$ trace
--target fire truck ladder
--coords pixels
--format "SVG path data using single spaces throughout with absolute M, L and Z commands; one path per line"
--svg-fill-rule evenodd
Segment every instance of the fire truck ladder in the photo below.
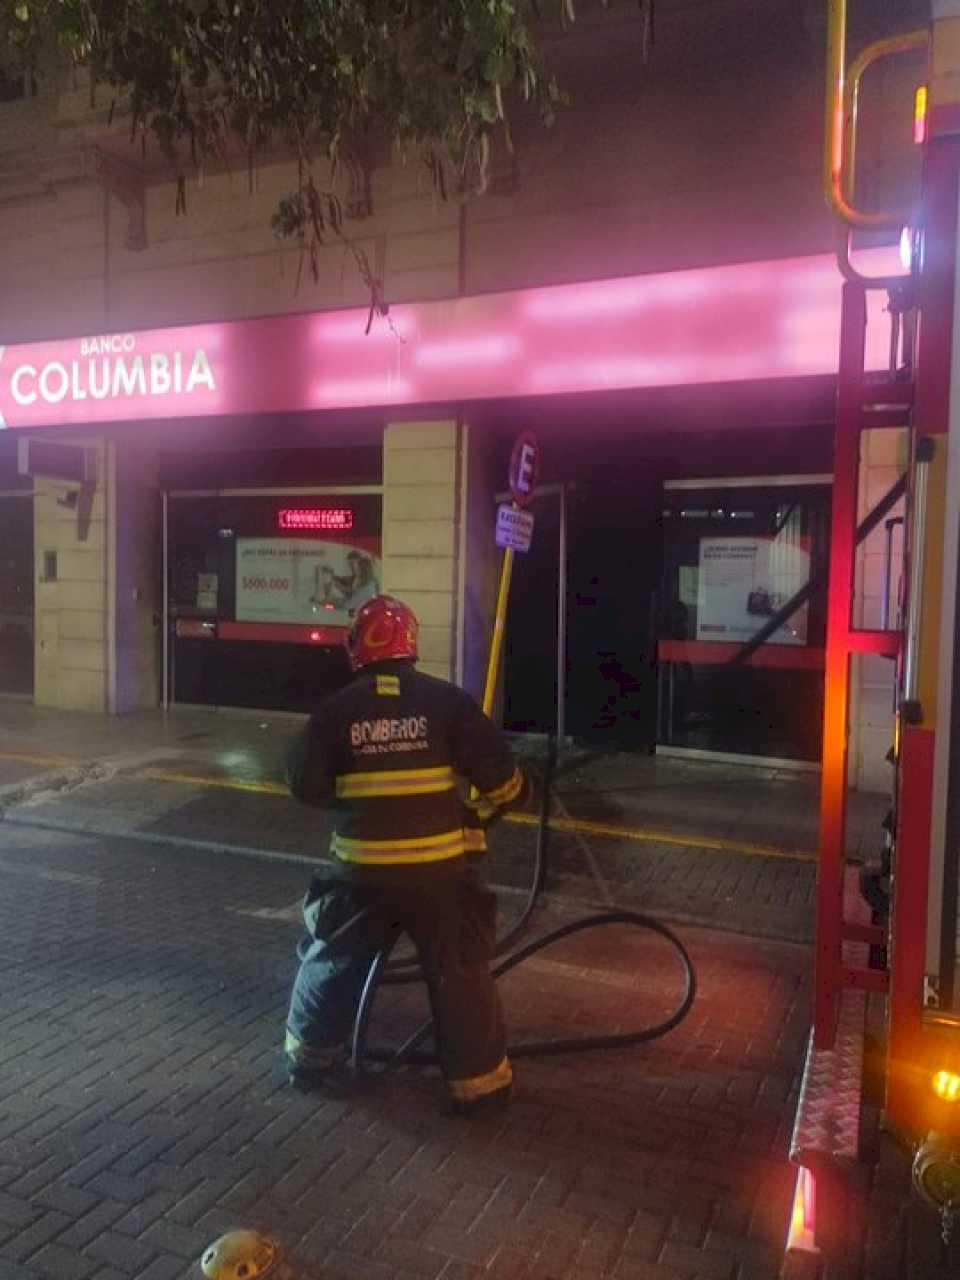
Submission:
M 832 522 L 828 594 L 819 854 L 816 893 L 817 923 L 814 974 L 814 1014 L 790 1156 L 801 1168 L 795 1214 L 808 1214 L 814 1177 L 817 1185 L 816 1240 L 827 1250 L 840 1240 L 846 1217 L 846 1178 L 857 1160 L 867 994 L 889 990 L 889 970 L 870 962 L 870 953 L 885 955 L 888 941 L 885 925 L 872 921 L 870 909 L 861 893 L 858 867 L 847 865 L 846 828 L 851 657 L 869 653 L 899 660 L 902 648 L 900 631 L 858 629 L 852 623 L 857 548 L 887 517 L 906 491 L 906 477 L 901 477 L 861 522 L 857 522 L 861 432 L 879 428 L 902 428 L 909 425 L 914 388 L 908 369 L 892 358 L 888 376 L 877 382 L 864 373 L 867 312 L 867 284 L 849 281 L 843 287 L 840 360 L 836 414 Z M 895 290 L 890 301 L 893 331 L 912 330 L 908 290 Z M 895 337 L 890 349 L 899 356 L 901 341 Z
M 889 938 L 882 903 L 874 899 L 874 913 L 861 891 L 858 869 L 847 864 L 846 830 L 851 659 L 858 654 L 881 655 L 897 662 L 899 687 L 909 699 L 911 647 L 898 630 L 863 630 L 853 624 L 857 546 L 891 515 L 894 505 L 906 496 L 912 521 L 922 518 L 923 466 L 913 469 L 913 493 L 908 495 L 905 475 L 857 525 L 862 434 L 865 430 L 912 427 L 917 339 L 917 273 L 883 279 L 862 277 L 850 261 L 853 229 L 899 231 L 910 219 L 906 211 L 866 213 L 854 207 L 854 160 L 860 80 L 877 59 L 927 49 L 928 30 L 905 33 L 869 46 L 845 68 L 846 0 L 829 0 L 824 181 L 826 197 L 843 224 L 837 263 L 843 276 L 827 619 L 813 1019 L 790 1153 L 799 1170 L 784 1275 L 791 1275 L 791 1261 L 814 1253 L 832 1276 L 834 1262 L 843 1270 L 849 1224 L 851 1174 L 859 1156 L 860 1114 L 868 994 L 888 994 L 892 986 L 886 958 L 897 953 L 898 911 L 891 912 Z M 867 304 L 871 291 L 886 291 L 891 325 L 888 369 L 881 376 L 866 373 Z M 908 589 L 918 570 L 912 563 L 907 574 L 908 616 L 920 595 Z M 889 756 L 894 765 L 891 793 L 897 795 L 898 732 Z M 906 538 L 911 556 L 924 544 L 913 527 Z M 896 826 L 892 809 L 886 825 L 891 840 Z M 923 463 L 927 441 L 917 448 L 915 462 Z M 901 717 L 908 718 L 909 703 L 900 702 Z M 907 617 L 906 635 L 917 636 Z

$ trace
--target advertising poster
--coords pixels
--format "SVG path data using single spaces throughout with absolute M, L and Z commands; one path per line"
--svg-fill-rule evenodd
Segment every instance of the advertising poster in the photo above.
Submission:
M 810 579 L 810 555 L 807 541 L 758 536 L 743 537 L 709 537 L 700 539 L 697 611 L 697 640 L 745 643 Z M 769 638 L 768 643 L 783 645 L 804 645 L 807 640 L 808 605 L 804 604 Z
M 312 539 L 285 538 L 238 538 L 236 545 L 236 620 L 349 627 L 354 612 L 364 603 L 379 593 L 382 576 L 380 557 L 362 545 Z

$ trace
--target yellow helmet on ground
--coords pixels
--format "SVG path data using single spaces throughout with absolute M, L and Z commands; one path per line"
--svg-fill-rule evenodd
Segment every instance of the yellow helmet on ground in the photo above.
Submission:
M 276 1245 L 266 1237 L 253 1230 L 237 1230 L 226 1233 L 207 1248 L 201 1257 L 201 1269 L 207 1280 L 257 1280 L 261 1277 L 268 1275 L 277 1260 L 278 1254 Z

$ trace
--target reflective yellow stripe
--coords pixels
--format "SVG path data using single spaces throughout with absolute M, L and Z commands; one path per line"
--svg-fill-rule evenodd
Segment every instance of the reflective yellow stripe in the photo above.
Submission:
M 483 853 L 487 852 L 486 832 L 481 828 L 475 828 L 467 827 L 464 831 L 464 843 L 466 851 L 470 853 Z
M 336 793 L 339 798 L 385 797 L 442 793 L 454 790 L 453 778 L 446 780 L 398 781 L 386 774 L 381 782 L 355 782 L 342 777 L 337 779 Z
M 471 1101 L 506 1088 L 512 1084 L 513 1072 L 508 1058 L 504 1057 L 495 1069 L 489 1072 L 475 1076 L 448 1080 L 448 1088 L 453 1098 L 458 1101 Z
M 381 849 L 422 849 L 438 847 L 456 841 L 462 843 L 463 837 L 462 828 L 430 836 L 422 836 L 398 839 L 372 840 L 362 840 L 336 835 L 335 838 L 341 846 L 347 849 L 367 849 L 375 851 Z
M 400 686 L 399 677 L 392 675 L 376 675 L 376 691 L 378 695 L 385 696 L 400 696 Z
M 439 861 L 459 856 L 465 852 L 464 831 L 458 830 L 439 835 L 393 840 L 362 840 L 352 839 L 335 834 L 332 839 L 331 850 L 340 860 L 368 864 L 416 863 Z
M 513 774 L 509 780 L 496 789 L 482 793 L 486 800 L 499 807 L 510 803 L 520 793 L 523 783 L 523 779 L 519 769 L 515 769 Z
M 367 865 L 407 865 L 432 863 L 452 859 L 464 855 L 466 851 L 461 842 L 461 847 L 448 850 L 417 853 L 375 854 L 345 853 L 335 849 L 335 854 L 341 861 Z
M 454 775 L 453 769 L 449 766 L 439 766 L 418 769 L 369 771 L 363 772 L 352 772 L 341 775 L 341 778 L 364 781 L 372 781 L 388 777 L 399 780 L 415 780 L 425 778 L 442 778 L 453 779 Z
M 353 863 L 371 865 L 396 865 L 430 863 L 447 860 L 461 856 L 466 852 L 462 839 L 458 844 L 442 849 L 414 851 L 380 852 L 376 853 L 342 850 L 334 840 L 333 851 L 338 860 Z
M 432 794 L 453 790 L 455 783 L 455 774 L 449 766 L 416 770 L 385 770 L 373 772 L 355 772 L 338 776 L 336 780 L 336 793 L 339 798 L 375 797 Z
M 295 1054 L 300 1051 L 303 1046 L 303 1042 L 288 1029 L 285 1029 L 284 1052 L 291 1054 Z
M 306 1044 L 288 1028 L 285 1028 L 284 1052 L 293 1063 L 298 1066 L 321 1068 L 328 1067 L 344 1060 L 345 1051 L 349 1046 L 349 1041 L 322 1048 Z

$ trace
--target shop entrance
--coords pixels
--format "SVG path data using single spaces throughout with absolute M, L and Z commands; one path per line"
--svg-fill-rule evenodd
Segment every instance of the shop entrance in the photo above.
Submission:
M 814 764 L 820 760 L 823 713 L 823 671 L 831 496 L 830 475 L 667 481 L 663 497 L 663 575 L 659 649 L 658 750 L 667 753 L 714 753 Z
M 620 468 L 609 466 L 592 468 L 588 484 L 580 486 L 572 507 L 569 605 L 571 732 L 582 741 L 612 750 L 651 752 L 656 741 L 656 617 L 661 555 L 661 538 L 658 518 L 656 469 Z
M 611 749 L 653 751 L 656 739 L 656 603 L 661 571 L 658 474 L 594 463 L 589 473 L 567 483 L 545 485 L 532 505 L 536 523 L 531 551 L 515 560 L 505 671 L 505 725 L 514 731 L 564 734 Z
M 31 696 L 34 690 L 34 517 L 32 492 L 0 494 L 0 693 Z
M 504 667 L 505 685 L 504 726 L 511 731 L 525 733 L 561 733 L 566 715 L 565 665 L 561 654 L 565 646 L 560 624 L 565 567 L 562 540 L 565 544 L 569 497 L 565 487 L 555 486 L 537 491 L 529 508 L 534 518 L 534 535 L 529 552 L 515 554 L 509 616 L 509 636 Z
M 557 731 L 557 618 L 565 623 L 565 730 L 577 740 L 609 750 L 723 756 L 817 768 L 821 751 L 826 572 L 830 530 L 830 477 L 822 473 L 672 480 L 677 462 L 653 456 L 647 466 L 596 466 L 566 485 L 548 484 L 533 506 L 537 522 L 532 551 L 516 560 L 507 645 L 505 715 L 507 727 L 524 733 Z M 564 487 L 567 496 L 566 578 L 558 564 L 557 504 L 547 491 Z M 809 585 L 804 604 L 766 634 L 779 611 Z
M 503 671 L 503 724 L 511 732 L 571 738 L 624 749 L 654 748 L 656 696 L 654 672 L 653 596 L 660 572 L 656 504 L 639 504 L 651 523 L 635 545 L 638 484 L 620 469 L 597 463 L 586 476 L 554 463 L 553 474 L 567 477 L 539 484 L 527 509 L 535 521 L 530 549 L 514 554 Z M 553 441 L 546 451 L 550 461 L 563 456 Z M 496 503 L 510 502 L 510 492 L 495 493 Z
M 304 712 L 348 681 L 351 675 L 343 643 L 354 610 L 379 592 L 381 583 L 381 490 L 378 485 L 322 488 L 180 491 L 164 494 L 164 704 L 185 703 Z

